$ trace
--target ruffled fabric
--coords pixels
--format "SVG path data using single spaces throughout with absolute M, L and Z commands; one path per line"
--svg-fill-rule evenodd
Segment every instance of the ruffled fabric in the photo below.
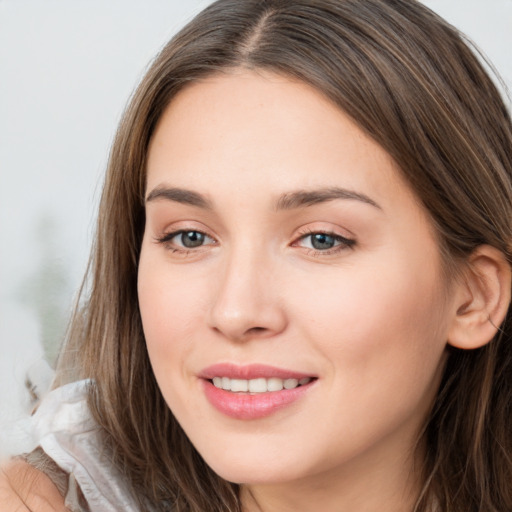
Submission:
M 73 512 L 141 512 L 131 496 L 127 485 L 120 473 L 111 461 L 102 441 L 101 430 L 92 417 L 87 405 L 87 388 L 92 381 L 84 380 L 63 386 L 52 391 L 45 397 L 33 417 L 32 429 L 35 440 L 48 457 L 68 475 L 68 483 L 66 491 L 66 506 Z M 83 504 L 83 497 L 87 503 Z

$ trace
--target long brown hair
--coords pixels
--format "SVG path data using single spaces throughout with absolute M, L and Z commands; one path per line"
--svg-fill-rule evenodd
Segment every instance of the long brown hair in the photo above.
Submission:
M 479 244 L 491 244 L 512 259 L 512 124 L 499 92 L 459 32 L 418 2 L 410 0 L 219 0 L 204 10 L 160 52 L 134 94 L 122 120 L 111 153 L 100 208 L 96 238 L 89 273 L 88 298 L 74 316 L 60 364 L 60 382 L 81 376 L 94 379 L 89 398 L 91 410 L 103 430 L 115 463 L 125 475 L 143 509 L 187 511 L 241 511 L 238 486 L 222 480 L 202 461 L 164 402 L 153 375 L 146 350 L 137 301 L 137 268 L 145 221 L 144 202 L 146 160 L 149 142 L 158 120 L 176 93 L 197 79 L 237 67 L 263 69 L 307 82 L 339 107 L 392 156 L 430 215 L 439 235 L 440 247 L 448 267 L 457 268 Z M 426 512 L 435 502 L 440 510 L 454 512 L 504 512 L 512 510 L 512 327 L 509 315 L 494 340 L 483 348 L 471 351 L 450 349 L 444 377 L 422 438 L 427 443 L 423 488 L 415 511 Z

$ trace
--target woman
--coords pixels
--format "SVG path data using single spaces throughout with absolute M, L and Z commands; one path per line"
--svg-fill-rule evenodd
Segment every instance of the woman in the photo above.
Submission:
M 35 421 L 42 447 L 6 472 L 11 484 L 27 505 L 42 498 L 58 511 L 65 501 L 74 510 L 273 511 L 277 510 L 504 511 L 512 510 L 511 418 L 512 356 L 509 310 L 511 281 L 512 133 L 510 117 L 492 81 L 456 31 L 419 3 L 402 0 L 243 0 L 220 0 L 206 9 L 162 50 L 134 95 L 116 136 L 106 177 L 91 268 L 90 298 L 72 320 L 68 343 L 61 357 L 57 386 L 80 379 L 91 379 L 59 387 L 41 406 Z M 37 481 L 21 484 L 22 473 Z

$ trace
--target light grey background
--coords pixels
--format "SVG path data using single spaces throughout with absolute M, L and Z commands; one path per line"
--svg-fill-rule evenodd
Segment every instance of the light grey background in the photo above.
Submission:
M 30 446 L 27 436 L 27 419 L 31 404 L 25 383 L 28 376 L 38 392 L 44 392 L 51 377 L 51 370 L 45 362 L 54 358 L 87 261 L 96 207 L 110 143 L 125 103 L 151 58 L 179 27 L 210 1 L 204 0 L 0 0 L 0 455 L 15 453 Z M 512 61 L 508 55 L 512 44 L 512 0 L 429 0 L 424 2 L 469 35 L 492 61 L 510 87 L 512 83 Z

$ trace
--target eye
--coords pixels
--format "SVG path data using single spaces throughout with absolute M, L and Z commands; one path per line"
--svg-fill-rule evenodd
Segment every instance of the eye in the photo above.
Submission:
M 306 237 L 306 241 L 308 238 L 311 246 L 316 250 L 327 250 L 332 248 L 336 245 L 337 241 L 335 237 L 331 235 L 324 233 L 315 233 Z
M 168 245 L 173 249 L 178 251 L 184 249 L 194 249 L 206 245 L 211 245 L 215 243 L 215 240 L 201 231 L 193 230 L 179 230 L 167 234 L 157 240 L 160 243 Z
M 327 253 L 345 249 L 354 245 L 356 241 L 334 233 L 322 232 L 313 232 L 302 236 L 296 243 L 296 245 L 318 252 L 322 252 Z
M 184 231 L 174 236 L 175 242 L 177 244 L 187 248 L 193 248 L 198 247 L 204 244 L 207 237 L 205 234 L 198 231 Z

